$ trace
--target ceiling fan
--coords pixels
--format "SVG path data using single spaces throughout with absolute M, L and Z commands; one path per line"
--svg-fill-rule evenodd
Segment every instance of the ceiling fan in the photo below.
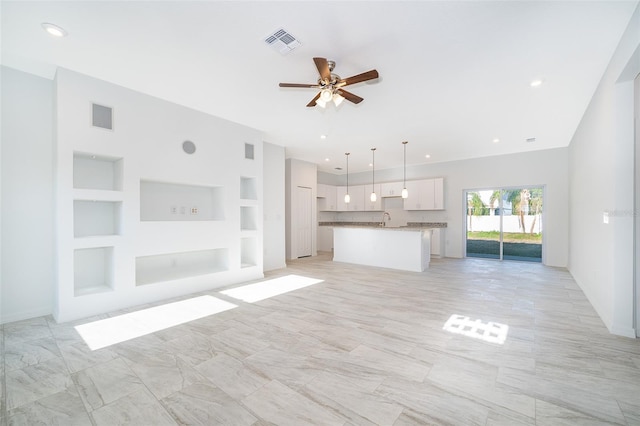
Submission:
M 354 84 L 378 78 L 379 76 L 377 70 L 372 70 L 353 76 L 343 79 L 333 72 L 335 65 L 335 61 L 329 61 L 325 58 L 319 58 L 317 57 L 313 59 L 320 75 L 316 84 L 279 83 L 279 87 L 302 88 L 315 88 L 321 91 L 305 106 L 312 107 L 318 105 L 324 108 L 327 102 L 333 101 L 337 107 L 344 99 L 356 104 L 363 102 L 362 98 L 343 89 L 343 87 Z

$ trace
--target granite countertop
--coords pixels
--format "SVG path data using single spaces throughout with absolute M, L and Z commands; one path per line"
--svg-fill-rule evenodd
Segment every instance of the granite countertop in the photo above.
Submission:
M 319 222 L 319 226 L 340 227 L 363 227 L 380 229 L 403 230 L 416 230 L 423 229 L 444 228 L 448 227 L 446 222 L 408 222 L 406 226 L 398 227 L 383 227 L 378 224 L 381 222 Z

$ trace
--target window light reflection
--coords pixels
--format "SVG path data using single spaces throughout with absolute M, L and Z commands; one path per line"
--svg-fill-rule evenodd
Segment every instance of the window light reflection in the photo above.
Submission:
M 504 344 L 507 337 L 509 325 L 492 322 L 483 323 L 481 319 L 472 320 L 466 316 L 453 314 L 447 321 L 443 327 L 443 329 L 452 333 L 458 334 L 492 343 Z
M 96 321 L 76 326 L 75 328 L 87 344 L 91 350 L 96 350 L 188 322 L 235 308 L 236 305 L 211 296 L 205 295 L 181 301 L 166 304 L 114 317 Z
M 322 282 L 323 280 L 294 275 L 285 276 L 242 286 L 223 291 L 220 293 L 230 297 L 250 303 L 260 301 L 275 296 Z

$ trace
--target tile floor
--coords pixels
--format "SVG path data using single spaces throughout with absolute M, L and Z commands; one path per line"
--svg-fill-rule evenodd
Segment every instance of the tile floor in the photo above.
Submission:
M 57 324 L 49 316 L 4 325 L 0 329 L 0 409 L 2 425 L 56 424 L 61 425 L 171 425 L 175 424 L 270 425 L 600 425 L 605 424 L 640 425 L 640 341 L 610 335 L 567 271 L 537 264 L 471 259 L 435 259 L 426 273 L 409 273 L 330 262 L 327 254 L 291 262 L 287 269 L 267 274 L 271 277 L 296 274 L 325 280 L 320 283 L 254 303 L 240 302 L 214 291 L 208 293 L 240 307 L 92 352 L 72 327 L 81 323 Z M 509 325 L 508 336 L 502 345 L 442 330 L 451 314 Z M 117 312 L 92 319 L 122 314 Z

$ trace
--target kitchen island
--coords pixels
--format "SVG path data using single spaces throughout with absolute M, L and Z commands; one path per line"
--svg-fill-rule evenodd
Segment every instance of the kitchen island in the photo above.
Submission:
M 393 228 L 389 227 L 345 226 L 337 226 L 333 228 L 334 248 L 334 261 L 418 272 L 424 271 L 429 267 L 430 255 L 430 241 L 432 229 L 428 228 L 404 227 Z

